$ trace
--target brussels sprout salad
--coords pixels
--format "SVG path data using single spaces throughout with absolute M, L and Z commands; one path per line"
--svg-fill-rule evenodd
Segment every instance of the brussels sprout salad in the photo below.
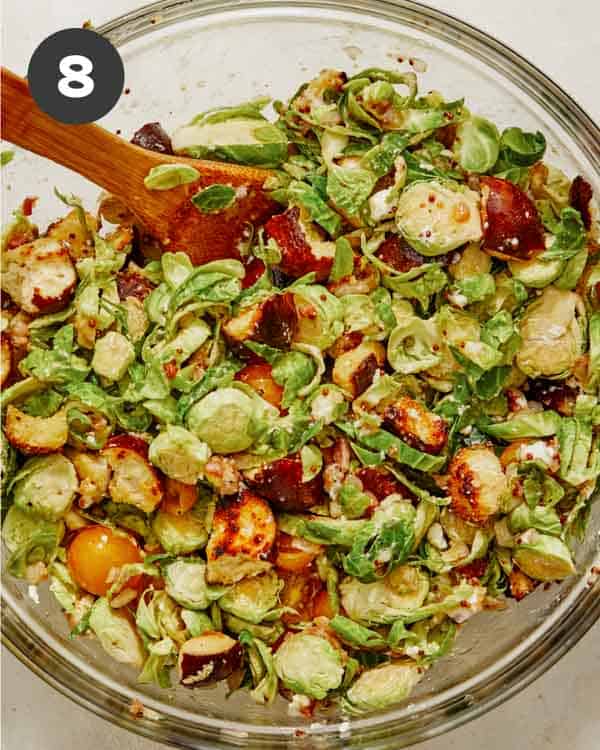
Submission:
M 34 586 L 45 580 L 67 617 L 72 637 L 95 637 L 110 656 L 139 670 L 139 682 L 196 688 L 222 681 L 264 705 L 283 695 L 293 712 L 308 716 L 336 701 L 349 716 L 363 714 L 404 700 L 435 662 L 450 653 L 462 623 L 483 610 L 504 609 L 537 589 L 572 575 L 600 477 L 600 222 L 592 185 L 582 176 L 569 177 L 545 160 L 545 136 L 495 124 L 437 92 L 419 95 L 416 74 L 372 68 L 352 76 L 325 69 L 266 118 L 264 99 L 202 113 L 169 136 L 158 123 L 146 124 L 132 141 L 160 152 L 267 167 L 265 187 L 278 207 L 264 226 L 251 227 L 229 258 L 194 267 L 184 252 L 162 252 L 113 196 L 103 195 L 97 213 L 87 212 L 77 197 L 56 192 L 70 211 L 41 234 L 32 221 L 29 198 L 4 233 L 2 253 L 2 471 L 5 572 Z M 176 163 L 151 170 L 144 183 L 148 190 L 170 190 L 197 180 L 199 171 Z M 234 208 L 240 189 L 213 183 L 190 198 L 199 212 L 218 212 Z

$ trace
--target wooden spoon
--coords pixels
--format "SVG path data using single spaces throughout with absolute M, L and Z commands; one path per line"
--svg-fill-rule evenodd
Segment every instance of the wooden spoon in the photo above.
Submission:
M 276 209 L 276 205 L 264 192 L 263 185 L 270 172 L 259 168 L 161 154 L 133 145 L 94 124 L 69 125 L 58 122 L 40 109 L 30 95 L 27 82 L 3 67 L 1 72 L 2 94 L 2 138 L 75 171 L 119 198 L 152 236 L 157 238 L 165 251 L 185 251 L 196 265 L 215 259 L 238 256 L 238 245 L 249 223 L 263 223 Z M 202 177 L 196 182 L 168 190 L 148 190 L 144 185 L 144 179 L 152 167 L 170 163 L 184 163 L 196 168 Z M 217 213 L 203 214 L 189 200 L 198 190 L 214 183 L 227 184 L 241 189 L 233 206 Z

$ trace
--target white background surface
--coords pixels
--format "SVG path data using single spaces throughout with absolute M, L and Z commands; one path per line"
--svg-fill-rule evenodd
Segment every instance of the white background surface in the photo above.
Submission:
M 596 750 L 600 747 L 600 625 L 598 625 L 559 664 L 517 697 L 485 716 L 442 738 L 434 739 L 419 746 L 419 750 Z M 500 0 L 496 3 L 478 0 L 431 0 L 428 4 L 456 15 L 487 31 L 525 55 L 577 99 L 596 121 L 600 122 L 600 3 L 594 0 Z M 3 652 L 2 660 L 2 750 L 19 750 L 158 750 L 164 746 L 129 734 L 84 711 L 48 687 L 24 668 L 10 654 Z M 4 0 L 2 12 L 3 64 L 24 75 L 30 54 L 44 37 L 61 28 L 81 25 L 82 21 L 89 18 L 96 24 L 139 6 L 141 0 L 27 0 Z

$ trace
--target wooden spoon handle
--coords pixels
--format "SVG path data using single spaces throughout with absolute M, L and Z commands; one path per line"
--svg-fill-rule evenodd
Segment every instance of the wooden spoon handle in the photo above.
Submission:
M 121 195 L 126 195 L 129 188 L 139 187 L 139 180 L 148 172 L 146 167 L 144 174 L 135 174 L 136 168 L 132 168 L 131 149 L 135 147 L 97 125 L 91 124 L 70 125 L 58 122 L 40 109 L 31 96 L 26 80 L 2 67 L 1 72 L 2 100 L 2 138 L 35 153 L 48 158 L 76 172 L 109 191 Z

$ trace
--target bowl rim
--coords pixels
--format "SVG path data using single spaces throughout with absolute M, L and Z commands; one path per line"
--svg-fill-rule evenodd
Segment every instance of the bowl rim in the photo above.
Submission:
M 257 9 L 319 9 L 357 13 L 392 20 L 418 29 L 489 64 L 557 120 L 590 161 L 596 178 L 600 175 L 600 129 L 579 104 L 528 59 L 482 30 L 445 12 L 412 0 L 269 0 L 158 0 L 115 18 L 96 29 L 118 46 L 157 30 L 192 18 Z M 346 740 L 368 740 L 371 750 L 404 746 L 431 738 L 467 722 L 503 703 L 546 671 L 574 646 L 600 617 L 600 575 L 585 581 L 585 574 L 575 588 L 543 622 L 521 643 L 478 675 L 458 685 L 391 710 L 355 720 L 312 726 L 306 736 L 332 741 L 331 747 L 343 747 Z M 129 712 L 131 697 L 107 684 L 106 678 L 90 685 L 89 677 L 79 670 L 67 652 L 67 660 L 19 616 L 17 599 L 2 586 L 2 642 L 24 665 L 65 696 L 112 723 L 149 738 L 185 747 L 212 748 L 251 747 L 284 747 L 297 737 L 298 725 L 265 726 L 200 716 L 173 707 L 166 712 L 160 702 L 146 701 L 146 705 L 159 708 L 160 721 L 150 717 L 134 718 Z

